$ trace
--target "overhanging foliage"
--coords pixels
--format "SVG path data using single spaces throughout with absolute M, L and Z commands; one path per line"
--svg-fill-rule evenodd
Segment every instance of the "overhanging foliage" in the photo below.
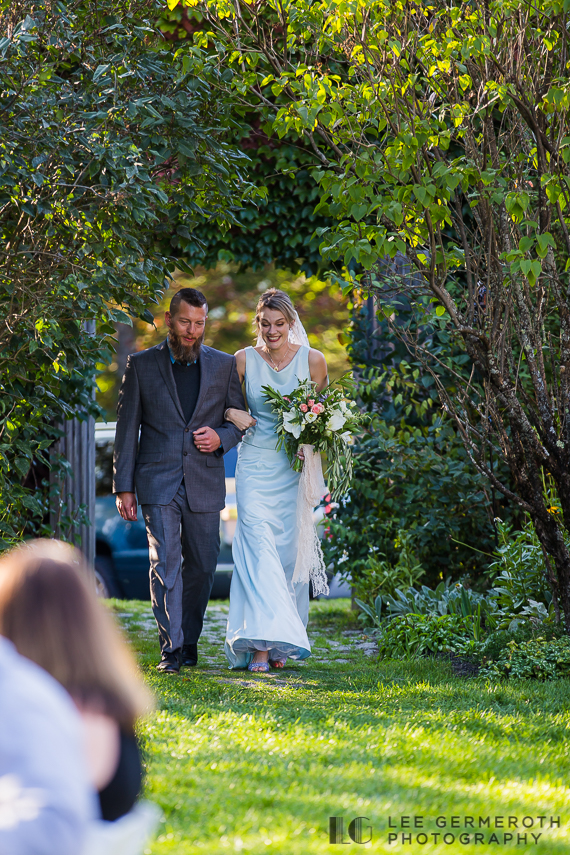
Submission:
M 193 243 L 192 230 L 197 219 L 209 218 L 224 226 L 234 222 L 232 211 L 252 189 L 243 178 L 244 155 L 221 140 L 220 128 L 227 114 L 227 106 L 193 70 L 199 52 L 189 46 L 174 52 L 154 28 L 161 6 L 153 0 L 122 4 L 84 0 L 54 4 L 46 1 L 0 4 L 0 204 L 0 532 L 5 544 L 46 522 L 47 494 L 29 473 L 32 460 L 46 461 L 47 448 L 57 433 L 56 423 L 77 412 L 93 412 L 93 367 L 105 358 L 104 334 L 114 331 L 111 322 L 137 316 L 153 320 L 147 307 L 163 289 L 165 278 L 174 266 L 173 254 Z M 97 321 L 97 335 L 88 334 L 84 321 Z

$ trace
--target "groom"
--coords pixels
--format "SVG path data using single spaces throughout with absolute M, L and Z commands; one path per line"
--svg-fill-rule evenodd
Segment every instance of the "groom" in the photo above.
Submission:
M 234 357 L 203 345 L 208 308 L 204 295 L 194 288 L 183 288 L 174 295 L 164 318 L 169 329 L 168 338 L 159 345 L 129 356 L 119 396 L 114 457 L 114 491 L 118 511 L 125 520 L 137 520 L 137 495 L 145 521 L 149 545 L 151 602 L 158 628 L 161 651 L 160 672 L 177 674 L 181 665 L 197 665 L 197 646 L 212 585 L 220 546 L 220 511 L 225 505 L 225 475 L 223 455 L 241 440 L 241 432 L 231 423 L 223 420 L 226 408 L 245 408 Z

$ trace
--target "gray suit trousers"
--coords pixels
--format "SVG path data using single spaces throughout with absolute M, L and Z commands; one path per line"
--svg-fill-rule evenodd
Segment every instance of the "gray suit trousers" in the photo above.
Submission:
M 180 649 L 183 645 L 197 642 L 202 630 L 204 616 L 213 583 L 220 546 L 219 526 L 220 520 L 219 512 L 191 512 L 183 480 L 172 501 L 167 505 L 145 504 L 141 506 L 146 526 L 149 547 L 151 603 L 158 628 L 161 652 L 170 652 Z

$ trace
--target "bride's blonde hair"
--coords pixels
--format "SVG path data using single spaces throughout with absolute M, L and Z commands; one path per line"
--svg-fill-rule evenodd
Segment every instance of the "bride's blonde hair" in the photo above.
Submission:
M 269 309 L 281 312 L 290 325 L 296 322 L 296 312 L 293 304 L 289 296 L 284 292 L 275 288 L 270 288 L 260 296 L 256 309 L 256 313 L 254 321 L 257 332 L 259 332 L 261 319 L 260 315 L 263 309 Z

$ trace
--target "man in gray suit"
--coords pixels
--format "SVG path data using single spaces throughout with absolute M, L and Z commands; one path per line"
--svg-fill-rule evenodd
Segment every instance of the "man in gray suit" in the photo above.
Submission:
M 208 308 L 203 293 L 186 287 L 175 294 L 165 318 L 169 330 L 168 339 L 157 346 L 129 356 L 119 396 L 114 457 L 114 491 L 118 510 L 125 520 L 137 520 L 137 495 L 145 521 L 149 545 L 151 602 L 159 633 L 161 660 L 157 668 L 164 673 L 178 673 L 181 664 L 191 666 L 197 664 L 197 644 L 214 577 L 220 545 L 218 516 L 225 503 L 225 475 L 223 455 L 241 440 L 241 432 L 223 417 L 227 408 L 245 409 L 235 358 L 202 344 Z

